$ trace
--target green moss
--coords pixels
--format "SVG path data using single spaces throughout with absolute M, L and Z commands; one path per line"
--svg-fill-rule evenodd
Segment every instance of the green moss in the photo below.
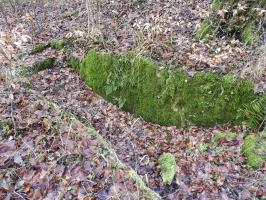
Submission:
M 58 50 L 61 50 L 64 46 L 65 45 L 64 40 L 54 39 L 50 41 L 49 42 L 49 46 L 50 44 L 51 48 Z
M 98 54 L 94 51 L 90 51 L 85 59 L 81 61 L 77 70 L 88 85 L 99 94 L 107 99 L 138 117 L 142 117 L 146 120 L 163 125 L 174 125 L 178 127 L 184 127 L 192 125 L 205 126 L 211 126 L 218 124 L 231 122 L 236 124 L 241 122 L 242 118 L 237 118 L 236 113 L 245 105 L 247 105 L 257 97 L 253 93 L 253 86 L 249 81 L 238 79 L 228 75 L 222 76 L 215 73 L 198 73 L 192 77 L 179 68 L 170 69 L 166 66 L 162 69 L 149 59 L 138 58 L 131 54 L 126 56 L 118 55 L 110 55 Z
M 249 136 L 245 137 L 243 146 L 242 147 L 244 155 L 247 157 L 247 165 L 250 167 L 256 168 L 260 168 L 265 161 L 266 163 L 266 138 L 260 137 L 258 134 L 257 136 L 253 135 L 247 135 Z
M 260 40 L 260 34 L 258 30 L 257 26 L 256 26 L 254 21 L 249 21 L 251 22 L 248 22 L 246 26 L 245 25 L 244 29 L 241 33 L 241 39 L 246 43 L 244 44 L 252 45 L 256 43 Z
M 30 54 L 32 55 L 33 54 L 39 53 L 43 51 L 50 46 L 48 44 L 40 43 L 42 44 L 38 44 L 31 50 Z
M 175 157 L 170 153 L 164 153 L 159 157 L 158 162 L 161 170 L 161 174 L 162 176 L 163 182 L 170 185 L 172 182 L 176 172 L 176 166 L 177 168 Z
M 46 58 L 48 59 L 44 59 L 44 60 L 37 63 L 33 65 L 33 71 L 36 73 L 43 70 L 50 68 L 52 68 L 54 65 L 56 59 L 54 58 Z

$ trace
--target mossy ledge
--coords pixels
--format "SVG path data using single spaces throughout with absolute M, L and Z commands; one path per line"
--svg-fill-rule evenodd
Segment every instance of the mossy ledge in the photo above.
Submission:
M 242 108 L 258 98 L 253 92 L 253 88 L 251 82 L 247 80 L 239 79 L 229 75 L 222 75 L 207 72 L 197 73 L 192 77 L 178 67 L 170 69 L 168 66 L 159 66 L 149 59 L 137 57 L 130 53 L 125 56 L 116 54 L 114 55 L 98 54 L 93 50 L 88 52 L 87 57 L 80 62 L 72 58 L 69 62 L 87 84 L 100 95 L 127 111 L 131 112 L 137 117 L 142 117 L 148 121 L 162 125 L 174 125 L 178 127 L 187 127 L 193 125 L 208 127 L 218 124 L 230 123 L 237 124 L 243 121 L 242 115 L 238 113 Z

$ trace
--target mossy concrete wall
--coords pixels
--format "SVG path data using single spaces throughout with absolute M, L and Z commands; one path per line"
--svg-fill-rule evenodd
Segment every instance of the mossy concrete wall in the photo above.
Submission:
M 185 127 L 193 125 L 208 127 L 218 124 L 231 123 L 236 124 L 242 121 L 242 117 L 237 117 L 241 109 L 257 98 L 254 94 L 252 85 L 250 81 L 235 78 L 229 75 L 221 75 L 214 73 L 198 73 L 192 77 L 178 67 L 171 69 L 166 66 L 158 66 L 150 60 L 136 57 L 130 54 L 126 56 L 97 54 L 95 51 L 90 51 L 85 59 L 79 63 L 72 59 L 70 63 L 74 66 L 83 79 L 92 89 L 105 98 L 119 106 L 125 110 L 131 112 L 137 117 L 143 117 L 145 120 L 162 125 L 174 125 L 178 127 Z

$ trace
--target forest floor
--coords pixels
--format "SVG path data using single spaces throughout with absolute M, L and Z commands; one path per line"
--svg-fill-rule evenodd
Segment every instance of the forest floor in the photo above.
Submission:
M 243 132 L 248 131 L 245 127 L 226 125 L 207 128 L 192 127 L 188 129 L 161 126 L 147 122 L 121 110 L 93 92 L 71 69 L 58 67 L 27 76 L 16 76 L 11 81 L 2 73 L 0 87 L 0 111 L 1 115 L 0 144 L 0 197 L 24 199 L 51 199 L 55 197 L 67 199 L 106 199 L 110 198 L 139 199 L 143 197 L 147 189 L 141 187 L 129 177 L 130 167 L 136 171 L 146 185 L 165 199 L 261 199 L 266 197 L 266 166 L 259 171 L 247 167 L 241 149 L 243 142 Z M 32 65 L 37 61 L 47 57 L 56 57 L 58 66 L 65 66 L 63 59 L 64 52 L 50 49 L 36 55 L 23 55 L 37 43 L 42 43 L 55 38 L 65 38 L 71 34 L 76 36 L 76 44 L 71 50 L 73 55 L 79 58 L 84 57 L 87 48 L 94 48 L 100 51 L 111 52 L 125 52 L 130 49 L 158 60 L 162 60 L 169 64 L 181 64 L 191 74 L 201 70 L 231 73 L 241 76 L 246 63 L 256 55 L 256 47 L 247 47 L 235 40 L 216 40 L 206 43 L 193 39 L 194 30 L 207 11 L 208 1 L 141 1 L 137 4 L 132 1 L 103 1 L 101 26 L 102 34 L 89 38 L 85 37 L 87 23 L 85 6 L 79 1 L 64 2 L 60 1 L 49 2 L 35 9 L 35 16 L 31 7 L 21 5 L 21 18 L 16 18 L 11 8 L 5 10 L 8 19 L 1 18 L 1 44 L 12 43 L 7 51 L 14 51 L 13 59 L 2 58 L 3 73 L 9 64 L 18 69 Z M 172 185 L 164 185 L 160 175 L 160 170 L 157 163 L 158 157 L 164 152 L 170 152 L 175 155 L 177 162 L 177 174 Z M 236 132 L 235 138 L 223 137 L 216 140 L 214 136 L 220 132 Z M 265 86 L 265 75 L 254 81 L 257 89 L 263 90 Z M 112 167 L 121 161 L 129 167 Z M 102 137 L 102 141 L 95 136 L 96 132 L 92 130 L 91 125 Z M 66 117 L 64 112 L 69 112 L 71 117 Z M 76 10 L 76 15 L 67 16 Z M 116 152 L 110 156 L 108 150 Z

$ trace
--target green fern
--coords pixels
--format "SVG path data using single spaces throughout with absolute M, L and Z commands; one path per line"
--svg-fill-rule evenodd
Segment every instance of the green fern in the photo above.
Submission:
M 263 129 L 265 126 L 266 107 L 266 94 L 264 94 L 264 95 L 259 98 L 258 98 L 253 101 L 248 105 L 246 105 L 242 111 L 242 113 L 249 127 L 256 129 Z

